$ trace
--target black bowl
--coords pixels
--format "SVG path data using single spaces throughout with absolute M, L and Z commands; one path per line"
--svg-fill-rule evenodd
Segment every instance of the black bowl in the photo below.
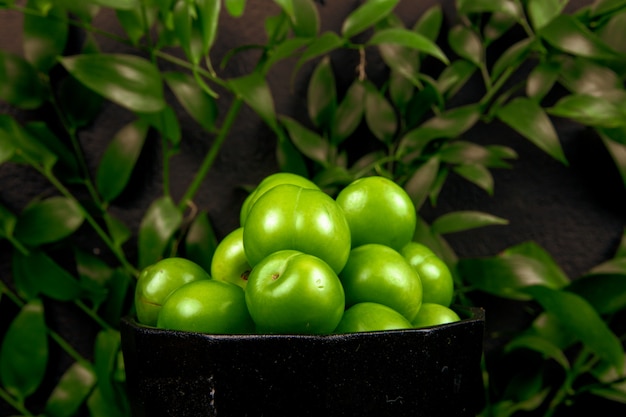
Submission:
M 327 335 L 211 335 L 158 329 L 141 325 L 131 318 L 123 319 L 121 329 L 128 392 L 134 417 L 184 416 L 203 417 L 272 417 L 339 416 L 372 417 L 433 416 L 452 417 L 475 416 L 484 403 L 481 363 L 484 327 L 484 310 L 476 308 L 460 311 L 464 318 L 459 322 L 422 329 Z

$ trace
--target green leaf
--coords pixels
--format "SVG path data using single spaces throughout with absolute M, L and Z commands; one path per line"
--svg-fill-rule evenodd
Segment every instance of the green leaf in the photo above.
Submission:
M 560 50 L 576 56 L 585 57 L 595 59 L 604 59 L 613 60 L 619 57 L 617 53 L 607 45 L 596 35 L 588 29 L 573 16 L 565 14 L 561 14 L 557 16 L 541 30 L 540 35 L 544 40 L 554 47 Z
M 170 197 L 166 196 L 154 201 L 147 210 L 140 224 L 138 238 L 139 260 L 139 268 L 142 269 L 152 264 L 161 259 L 172 237 L 182 223 L 182 216 L 174 203 Z
M 420 80 L 418 79 L 420 62 L 417 52 L 408 48 L 392 43 L 384 43 L 379 45 L 378 49 L 383 60 L 390 70 L 399 74 L 412 83 L 409 87 L 409 91 L 412 92 L 414 88 L 413 86 L 422 87 Z
M 546 287 L 557 289 L 562 288 L 568 284 L 569 280 L 555 261 L 546 251 L 533 242 L 527 242 L 509 248 L 495 257 L 461 259 L 457 265 L 458 272 L 465 280 L 483 291 L 501 297 L 522 300 L 526 300 L 530 297 L 523 290 L 527 287 L 535 285 L 542 285 Z
M 45 410 L 46 416 L 51 417 L 71 417 L 75 415 L 78 410 L 85 401 L 96 383 L 96 377 L 94 371 L 89 363 L 75 362 L 65 371 L 51 393 L 46 403 Z
M 320 25 L 320 20 L 318 11 L 316 5 L 310 0 L 273 0 L 280 5 L 289 18 L 294 32 L 296 36 L 307 37 L 313 37 L 317 35 Z
M 264 77 L 260 73 L 253 72 L 252 74 L 229 80 L 228 83 L 233 91 L 237 95 L 260 116 L 267 125 L 275 131 L 279 130 L 276 118 L 274 103 L 271 91 Z
M 91 123 L 99 113 L 104 99 L 73 77 L 67 76 L 62 79 L 59 83 L 59 91 L 56 98 L 59 105 L 65 115 L 70 125 L 76 128 L 84 127 Z
M 332 51 L 341 47 L 346 44 L 346 40 L 340 37 L 336 33 L 329 31 L 323 33 L 311 42 L 303 53 L 296 66 L 296 69 L 300 68 L 304 63 L 317 57 L 328 54 Z
M 99 164 L 95 179 L 97 188 L 105 202 L 111 202 L 123 191 L 131 176 L 132 172 L 141 152 L 146 138 L 148 129 L 146 123 L 142 121 L 135 121 L 124 126 L 115 136 L 107 146 Z
M 112 239 L 113 243 L 117 248 L 121 248 L 121 247 L 132 235 L 131 231 L 118 219 L 113 217 L 110 213 L 106 212 L 103 217 L 110 235 Z
M 57 241 L 62 239 L 72 234 L 80 227 L 84 220 L 84 215 L 82 210 L 78 204 L 74 200 L 64 197 L 56 196 L 58 197 L 51 197 L 45 200 L 34 203 L 25 208 L 18 218 L 14 233 L 16 238 L 23 243 L 32 246 L 36 246 Z
M 549 24 L 553 19 L 560 15 L 567 4 L 570 0 L 529 0 L 527 6 L 528 12 L 533 28 L 537 31 Z
M 510 47 L 498 58 L 493 67 L 491 73 L 491 77 L 494 81 L 508 69 L 514 69 L 518 67 L 527 59 L 531 52 L 533 47 L 532 39 L 525 39 L 514 44 Z
M 267 73 L 276 63 L 282 60 L 292 58 L 301 53 L 300 50 L 308 46 L 313 41 L 309 38 L 291 38 L 281 42 L 268 51 L 267 55 L 268 55 L 267 59 L 263 64 L 263 73 Z
M 117 372 L 119 365 L 121 352 L 120 347 L 120 334 L 117 330 L 108 329 L 99 332 L 96 337 L 94 353 L 94 368 L 97 379 L 97 388 L 104 401 L 108 403 L 112 410 L 116 410 L 116 413 L 111 415 L 129 415 L 129 411 L 126 396 L 122 396 L 123 390 L 123 385 L 116 381 L 115 373 Z
M 24 41 L 23 39 L 24 56 L 39 71 L 46 73 L 57 63 L 57 57 L 61 55 L 64 51 L 68 36 L 68 25 L 65 10 L 54 5 L 45 16 L 28 13 L 24 13 L 23 32 Z M 33 0 L 29 0 L 28 6 L 32 6 Z
M 102 6 L 120 10 L 129 10 L 138 7 L 138 0 L 89 0 L 90 3 L 96 4 Z
M 104 302 L 108 295 L 108 286 L 112 278 L 114 271 L 108 264 L 98 257 L 75 247 L 74 252 L 76 263 L 76 267 L 79 277 L 81 286 L 85 289 L 94 306 L 94 310 L 98 309 L 100 305 Z
M 48 149 L 59 159 L 55 166 L 56 175 L 70 183 L 81 183 L 82 181 L 80 170 L 74 153 L 67 147 L 43 121 L 31 122 L 24 126 L 25 132 L 35 140 L 36 140 L 43 146 Z
M 564 289 L 577 294 L 586 299 L 599 314 L 611 314 L 626 309 L 626 272 L 621 274 L 599 273 L 592 273 L 575 280 Z
M 470 142 L 459 140 L 444 145 L 439 151 L 439 156 L 442 161 L 452 164 L 478 164 L 495 167 L 507 168 L 509 164 L 503 163 L 497 151 L 496 152 L 486 147 Z
M 127 10 L 117 10 L 116 15 L 118 20 L 131 41 L 134 45 L 138 46 L 141 39 L 145 34 L 146 26 L 144 23 L 144 12 L 145 10 L 145 15 L 148 20 L 148 26 L 151 26 L 154 20 L 154 13 L 150 12 L 154 9 L 144 8 L 138 8 Z
M 363 118 L 365 97 L 366 92 L 363 83 L 356 79 L 347 90 L 345 95 L 337 107 L 331 126 L 331 140 L 334 145 L 339 145 L 355 131 Z
M 413 30 L 430 40 L 436 42 L 442 27 L 443 19 L 443 12 L 440 4 L 435 4 L 427 9 L 419 18 L 415 24 Z
M 408 30 L 400 28 L 390 28 L 378 31 L 373 35 L 367 43 L 367 45 L 373 45 L 392 44 L 410 48 L 415 50 L 432 56 L 447 64 L 449 63 L 448 59 L 442 50 L 430 39 L 418 33 Z
M 475 105 L 468 105 L 454 108 L 431 118 L 418 127 L 408 132 L 400 140 L 400 148 L 408 150 L 422 150 L 432 139 L 445 138 L 455 138 L 461 135 L 472 127 L 479 120 L 480 114 L 479 108 Z
M 494 12 L 489 16 L 488 20 L 483 29 L 483 34 L 485 41 L 485 45 L 490 45 L 496 40 L 501 38 L 504 35 L 514 26 L 519 22 L 522 14 L 521 7 L 514 1 L 505 1 L 505 5 L 506 11 L 498 11 Z
M 276 151 L 276 158 L 280 171 L 294 173 L 308 178 L 307 164 L 302 154 L 297 149 L 289 139 L 285 138 L 279 138 Z
M 511 12 L 510 0 L 457 0 L 457 11 L 461 14 L 466 15 L 472 13 L 483 13 L 506 12 Z
M 326 140 L 316 133 L 308 129 L 295 120 L 284 115 L 280 120 L 287 130 L 292 141 L 295 146 L 302 154 L 326 167 L 328 162 L 329 144 Z
M 484 52 L 481 40 L 477 33 L 469 28 L 461 25 L 457 25 L 450 29 L 448 36 L 448 42 L 454 52 L 462 58 L 472 63 L 477 66 L 481 65 L 484 59 Z
M 430 193 L 431 187 L 435 182 L 440 164 L 439 158 L 432 157 L 414 171 L 403 187 L 411 198 L 417 210 L 420 208 Z
M 527 333 L 523 333 L 510 341 L 505 347 L 505 352 L 510 352 L 516 349 L 524 348 L 533 350 L 541 354 L 545 357 L 553 359 L 565 369 L 570 369 L 570 364 L 568 358 L 561 349 L 549 340 L 534 334 Z
M 136 113 L 140 118 L 138 122 L 146 124 L 150 127 L 154 128 L 160 134 L 162 138 L 167 140 L 172 147 L 168 152 L 176 152 L 180 143 L 182 135 L 178 117 L 170 105 L 167 105 L 162 111 L 154 113 Z
M 493 195 L 494 189 L 494 180 L 491 173 L 484 165 L 476 163 L 459 164 L 453 168 L 454 172 L 484 190 L 490 195 Z
M 575 93 L 596 96 L 603 96 L 610 98 L 614 95 L 616 91 L 623 91 L 623 86 L 620 77 L 608 66 L 593 62 L 588 59 L 575 57 L 563 62 L 560 69 L 560 77 L 559 81 L 570 91 Z
M 337 103 L 337 96 L 333 69 L 329 57 L 325 56 L 318 64 L 315 68 L 309 82 L 307 92 L 307 107 L 310 118 L 317 127 L 322 127 L 326 129 L 330 126 L 335 114 Z
M 68 271 L 64 269 L 43 252 L 35 250 L 27 254 L 15 253 L 13 259 L 13 273 L 16 286 L 27 299 L 33 299 L 41 294 L 60 301 L 73 301 L 79 298 L 83 292 L 82 286 Z
M 158 69 L 150 62 L 137 56 L 121 54 L 83 54 L 60 59 L 61 63 L 71 74 L 88 87 L 104 97 L 123 107 L 136 112 L 150 113 L 161 111 L 165 106 L 161 77 Z
M 10 159 L 14 162 L 28 164 L 42 170 L 46 173 L 51 173 L 53 167 L 57 161 L 57 156 L 41 143 L 39 139 L 31 134 L 17 123 L 14 119 L 7 115 L 0 114 L 0 163 Z
M 606 148 L 609 152 L 619 172 L 623 182 L 626 186 L 626 144 L 618 142 L 613 137 L 614 133 L 615 132 L 601 129 L 598 129 L 601 138 Z
M 199 64 L 203 54 L 203 36 L 198 18 L 198 12 L 194 4 L 185 0 L 178 0 L 173 9 L 172 14 L 174 25 L 174 32 L 189 61 L 196 66 Z
M 344 38 L 348 39 L 366 30 L 389 15 L 394 9 L 400 0 L 368 0 L 349 14 L 344 21 L 341 28 L 341 33 Z
M 198 18 L 200 25 L 202 36 L 202 50 L 204 55 L 207 55 L 213 46 L 215 42 L 217 34 L 222 0 L 196 0 L 196 5 L 198 12 Z
M 225 7 L 229 14 L 234 17 L 240 17 L 243 13 L 245 9 L 246 1 L 246 0 L 224 0 Z
M 17 221 L 17 217 L 3 205 L 0 203 L 0 238 L 12 237 L 15 226 Z
M 441 73 L 437 81 L 437 88 L 441 95 L 444 95 L 448 98 L 454 96 L 466 83 L 477 70 L 476 66 L 472 62 L 464 60 L 454 60 L 451 65 L 447 66 Z
M 626 7 L 626 0 L 595 0 L 591 8 L 592 16 L 596 16 L 613 12 L 625 7 Z
M 446 234 L 460 232 L 488 226 L 501 225 L 509 224 L 507 220 L 487 213 L 475 211 L 457 211 L 442 215 L 435 219 L 431 226 L 432 231 L 439 234 Z
M 592 351 L 621 371 L 624 364 L 624 350 L 621 342 L 593 308 L 585 299 L 573 293 L 553 289 L 537 285 L 523 289 L 547 311 L 553 314 L 558 318 L 565 329 L 573 334 Z
M 529 74 L 526 83 L 526 92 L 527 96 L 539 102 L 547 95 L 555 84 L 559 77 L 561 69 L 561 67 L 557 62 L 545 61 L 538 64 Z
M 34 109 L 40 107 L 46 98 L 46 93 L 41 81 L 35 68 L 27 61 L 21 57 L 2 50 L 0 50 L 0 99 L 21 109 Z
M 384 95 L 377 89 L 375 85 L 367 81 L 363 83 L 365 90 L 365 120 L 370 130 L 376 138 L 387 144 L 392 142 L 398 127 L 398 120 L 394 108 Z
M 626 103 L 625 99 L 618 105 L 602 97 L 598 97 L 584 94 L 572 94 L 562 98 L 553 106 L 546 110 L 551 115 L 570 119 L 586 125 L 609 128 L 622 126 L 625 124 L 626 112 L 622 109 Z
M 190 226 L 185 239 L 185 257 L 197 263 L 207 271 L 211 271 L 211 261 L 215 250 L 218 244 L 218 241 L 207 212 L 200 212 L 193 221 Z
M 501 108 L 497 112 L 497 117 L 520 134 L 529 140 L 553 158 L 567 165 L 567 163 L 564 153 L 562 149 L 555 129 L 551 121 L 544 110 L 534 101 L 528 98 L 520 97 L 513 100 Z
M 400 115 L 405 114 L 407 107 L 416 94 L 413 82 L 408 78 L 402 74 L 399 70 L 392 67 L 389 72 L 389 84 L 388 88 L 389 96 L 394 106 L 398 111 Z M 423 90 L 417 92 L 419 95 Z
M 33 299 L 22 307 L 18 314 L 9 326 L 5 334 L 0 351 L 0 380 L 4 389 L 22 402 L 29 396 L 34 393 L 43 380 L 48 360 L 48 350 L 47 329 L 45 323 L 43 306 L 41 300 Z

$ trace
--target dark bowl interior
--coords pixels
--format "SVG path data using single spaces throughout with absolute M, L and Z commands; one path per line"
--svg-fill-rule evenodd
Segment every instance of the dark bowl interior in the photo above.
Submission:
M 212 335 L 156 329 L 138 324 L 133 318 L 123 318 L 121 332 L 128 391 L 134 417 L 185 416 L 255 417 L 310 416 L 377 416 L 441 416 L 450 417 L 475 416 L 484 403 L 481 367 L 484 326 L 484 310 L 477 308 L 462 309 L 463 319 L 459 322 L 422 329 L 328 335 Z

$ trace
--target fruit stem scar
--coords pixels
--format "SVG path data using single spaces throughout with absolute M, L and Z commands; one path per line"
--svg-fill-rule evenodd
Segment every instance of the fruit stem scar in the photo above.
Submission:
M 274 273 L 274 275 L 273 273 L 271 277 L 272 279 L 273 280 L 277 280 L 279 278 L 280 274 L 278 273 Z

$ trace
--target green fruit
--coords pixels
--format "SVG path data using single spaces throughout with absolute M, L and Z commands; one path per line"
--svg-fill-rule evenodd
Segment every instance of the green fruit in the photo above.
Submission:
M 418 274 L 422 284 L 424 303 L 434 303 L 449 306 L 452 302 L 454 294 L 454 283 L 452 275 L 447 265 L 428 248 L 420 243 L 411 242 L 402 249 L 401 253 Z
M 373 302 L 385 305 L 399 312 L 409 320 L 413 319 L 418 312 L 422 303 L 422 287 L 419 277 L 415 271 L 402 255 L 390 247 L 379 244 L 366 244 L 353 249 L 344 268 L 339 275 L 345 290 L 346 302 L 348 306 L 363 302 Z
M 248 214 L 244 227 L 243 238 L 245 253 L 249 263 L 253 267 L 264 258 L 274 252 L 287 249 L 295 250 L 319 257 L 331 266 L 336 273 L 344 267 L 350 252 L 350 230 L 342 210 L 332 198 L 320 190 L 306 189 L 292 184 L 283 184 L 275 186 L 258 199 Z
M 416 317 L 412 321 L 411 323 L 413 327 L 418 328 L 428 327 L 460 321 L 460 318 L 457 313 L 448 307 L 433 303 L 423 303 L 421 308 Z
M 240 227 L 227 234 L 219 243 L 214 252 L 211 264 L 211 275 L 214 279 L 233 283 L 245 289 L 251 268 L 246 257 L 243 244 L 243 228 Z
M 398 251 L 412 239 L 415 231 L 417 218 L 415 206 L 409 196 L 404 189 L 391 180 L 381 176 L 372 176 L 356 180 L 340 191 L 335 199 L 344 212 L 350 227 L 352 239 L 352 248 L 369 243 L 376 243 L 388 246 Z
M 157 317 L 164 301 L 171 293 L 181 286 L 192 281 L 207 280 L 211 278 L 207 272 L 197 264 L 189 260 L 182 258 L 174 257 L 161 260 L 143 269 L 140 274 L 137 283 L 134 296 L 137 318 L 140 323 L 151 326 L 155 326 L 157 322 Z
M 339 324 L 335 330 L 335 333 L 343 333 L 364 332 L 407 329 L 413 328 L 411 323 L 400 313 L 385 305 L 369 302 L 364 302 L 353 305 L 346 310 Z
M 234 284 L 215 280 L 203 280 L 188 283 L 182 286 L 175 291 L 166 299 L 158 316 L 157 327 L 164 329 L 216 334 L 235 334 L 252 333 L 254 328 L 245 303 L 244 289 Z
M 246 198 L 243 203 L 240 212 L 240 226 L 244 226 L 249 211 L 254 204 L 263 194 L 277 185 L 284 184 L 291 184 L 310 189 L 320 189 L 317 185 L 305 177 L 296 174 L 285 172 L 279 172 L 270 175 L 264 178 Z
M 251 272 L 245 294 L 247 306 L 258 331 L 265 333 L 318 334 L 329 333 L 333 331 L 341 319 L 345 306 L 344 292 L 338 277 L 329 265 L 317 257 L 292 250 L 283 250 L 271 254 L 256 265 Z

